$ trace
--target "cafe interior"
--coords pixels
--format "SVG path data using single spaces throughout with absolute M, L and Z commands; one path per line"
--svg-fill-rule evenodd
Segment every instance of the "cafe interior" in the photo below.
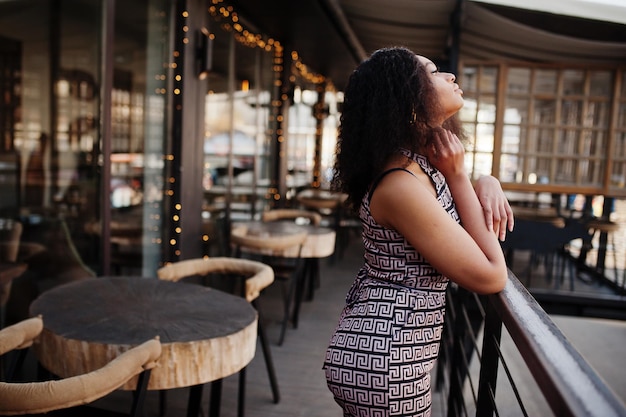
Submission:
M 130 0 L 0 0 L 0 277 L 0 329 L 28 322 L 18 346 L 38 337 L 38 360 L 51 375 L 72 378 L 118 360 L 109 377 L 120 387 L 144 383 L 148 390 L 164 392 L 174 387 L 198 385 L 237 373 L 255 354 L 253 347 L 265 331 L 255 308 L 267 286 L 278 280 L 284 284 L 284 308 L 277 323 L 279 337 L 260 346 L 264 354 L 284 342 L 286 330 L 297 324 L 301 301 L 312 299 L 320 284 L 320 270 L 341 263 L 353 245 L 360 245 L 359 221 L 344 205 L 346 196 L 331 187 L 335 148 L 343 101 L 342 89 L 355 66 L 377 48 L 400 44 L 432 59 L 442 69 L 456 73 L 466 101 L 459 117 L 468 136 L 466 165 L 473 181 L 486 174 L 498 177 L 516 214 L 517 230 L 502 248 L 510 255 L 517 250 L 530 250 L 528 283 L 533 262 L 564 251 L 577 271 L 602 282 L 615 294 L 625 294 L 626 251 L 626 8 L 616 2 L 589 3 L 583 0 L 561 2 L 477 0 L 298 0 Z M 181 344 L 167 344 L 152 335 L 157 322 L 172 320 L 169 310 L 136 323 L 125 313 L 124 330 L 92 329 L 92 325 L 125 305 L 160 310 L 146 294 L 159 294 L 159 302 L 185 306 L 182 314 L 197 317 L 193 299 L 205 293 L 186 293 L 174 281 L 215 271 L 245 278 L 214 284 L 238 295 L 217 301 L 225 328 L 215 330 L 195 321 L 174 331 Z M 153 364 L 160 358 L 190 361 L 185 367 L 199 369 L 181 380 Z M 74 339 L 81 331 L 120 335 L 120 339 L 104 342 Z M 72 366 L 59 361 L 61 349 L 71 349 L 85 356 Z M 189 395 L 189 415 L 199 411 L 201 387 Z M 186 339 L 189 333 L 207 336 L 197 345 Z M 54 409 L 44 400 L 32 413 Z M 94 313 L 77 318 L 71 307 Z M 95 387 L 89 398 L 99 398 L 106 393 Z M 56 387 L 55 396 L 78 388 Z M 129 284 L 127 277 L 155 278 Z M 9 365 L 3 364 L 0 381 L 8 375 Z M 142 370 L 155 368 L 146 382 Z M 88 296 L 98 293 L 97 309 Z M 103 287 L 83 286 L 97 280 Z

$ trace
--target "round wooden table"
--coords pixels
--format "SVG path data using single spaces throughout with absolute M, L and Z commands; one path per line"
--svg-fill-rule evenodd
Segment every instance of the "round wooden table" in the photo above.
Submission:
M 347 200 L 348 195 L 344 193 L 327 190 L 317 189 L 307 189 L 297 193 L 296 200 L 305 207 L 311 209 L 320 209 L 337 210 L 339 206 Z
M 35 344 L 36 353 L 41 364 L 55 375 L 66 377 L 82 374 L 101 367 L 124 351 L 158 335 L 162 344 L 162 354 L 149 379 L 147 390 L 160 390 L 198 385 L 224 378 L 241 370 L 253 359 L 256 346 L 257 312 L 245 299 L 214 289 L 194 284 L 169 282 L 151 278 L 129 277 L 100 277 L 90 278 L 60 286 L 45 292 L 30 305 L 31 315 L 43 315 L 44 328 L 39 343 Z M 121 389 L 134 390 L 138 382 L 136 377 Z
M 317 226 L 309 224 L 300 225 L 288 220 L 280 220 L 276 221 L 254 221 L 238 222 L 232 225 L 231 237 L 236 236 L 251 236 L 264 238 L 293 235 L 306 232 L 306 237 L 301 247 L 295 246 L 276 252 L 268 247 L 263 249 L 248 247 L 239 247 L 240 251 L 258 255 L 275 256 L 287 258 L 303 258 L 302 272 L 296 278 L 293 313 L 292 320 L 296 328 L 298 324 L 300 307 L 302 299 L 312 300 L 315 288 L 320 284 L 319 269 L 319 259 L 327 257 L 334 253 L 335 247 L 336 231 L 330 228 Z M 286 318 L 283 323 L 278 345 L 282 344 L 285 331 Z
M 315 226 L 310 224 L 300 225 L 288 220 L 267 222 L 259 221 L 254 221 L 238 222 L 232 225 L 231 235 L 266 237 L 273 236 L 284 236 L 304 232 L 308 233 L 299 254 L 298 253 L 298 248 L 294 247 L 281 252 L 279 256 L 290 257 L 315 258 L 323 258 L 333 254 L 335 246 L 336 232 L 331 228 Z M 262 254 L 272 254 L 264 252 Z

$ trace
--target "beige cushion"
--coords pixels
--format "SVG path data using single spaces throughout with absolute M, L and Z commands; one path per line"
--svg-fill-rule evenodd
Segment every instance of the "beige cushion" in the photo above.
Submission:
M 25 348 L 30 346 L 35 338 L 40 334 L 43 329 L 43 322 L 41 317 L 34 317 L 4 328 L 5 329 L 0 330 L 0 356 L 12 350 Z
M 212 273 L 233 274 L 246 276 L 245 287 L 245 297 L 249 302 L 257 298 L 262 290 L 271 284 L 274 280 L 274 273 L 271 267 L 260 262 L 244 259 L 224 257 L 217 257 L 213 258 L 201 258 L 181 261 L 169 264 L 156 271 L 159 279 L 171 281 L 177 281 L 185 277 L 196 275 L 204 276 Z
M 21 383 L 0 382 L 0 415 L 13 415 L 43 413 L 59 409 L 68 408 L 92 402 L 110 393 L 144 370 L 152 368 L 161 354 L 161 345 L 157 337 L 129 350 L 119 356 L 100 369 L 81 375 L 64 379 L 39 382 Z M 23 321 L 0 331 L 0 349 L 25 347 L 40 333 L 43 327 L 42 319 L 38 317 Z

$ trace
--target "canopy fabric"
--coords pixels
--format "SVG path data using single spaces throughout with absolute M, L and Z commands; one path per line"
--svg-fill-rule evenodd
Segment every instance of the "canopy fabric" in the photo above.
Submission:
M 626 64 L 626 43 L 595 41 L 564 36 L 533 28 L 522 23 L 505 18 L 480 6 L 477 2 L 471 1 L 466 6 L 465 17 L 462 23 L 461 40 L 461 55 L 465 58 L 492 59 L 505 58 L 524 61 L 561 62 L 603 64 Z
M 626 24 L 626 1 L 622 0 L 558 0 L 554 1 L 536 0 L 470 0 L 473 2 L 495 4 L 505 6 L 544 12 L 558 15 L 562 15 L 622 24 Z
M 341 91 L 355 67 L 372 52 L 386 46 L 402 45 L 441 64 L 455 59 L 455 39 L 459 40 L 459 60 L 476 59 L 586 65 L 626 65 L 626 0 L 390 0 L 386 2 L 375 0 L 276 0 L 261 2 L 254 0 L 232 0 L 239 13 L 297 52 L 300 60 L 313 72 L 326 76 Z

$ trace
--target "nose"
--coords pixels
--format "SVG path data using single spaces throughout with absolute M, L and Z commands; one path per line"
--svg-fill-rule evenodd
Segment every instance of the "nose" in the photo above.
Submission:
M 456 78 L 455 74 L 450 73 L 450 78 L 451 82 L 455 82 L 456 80 Z

